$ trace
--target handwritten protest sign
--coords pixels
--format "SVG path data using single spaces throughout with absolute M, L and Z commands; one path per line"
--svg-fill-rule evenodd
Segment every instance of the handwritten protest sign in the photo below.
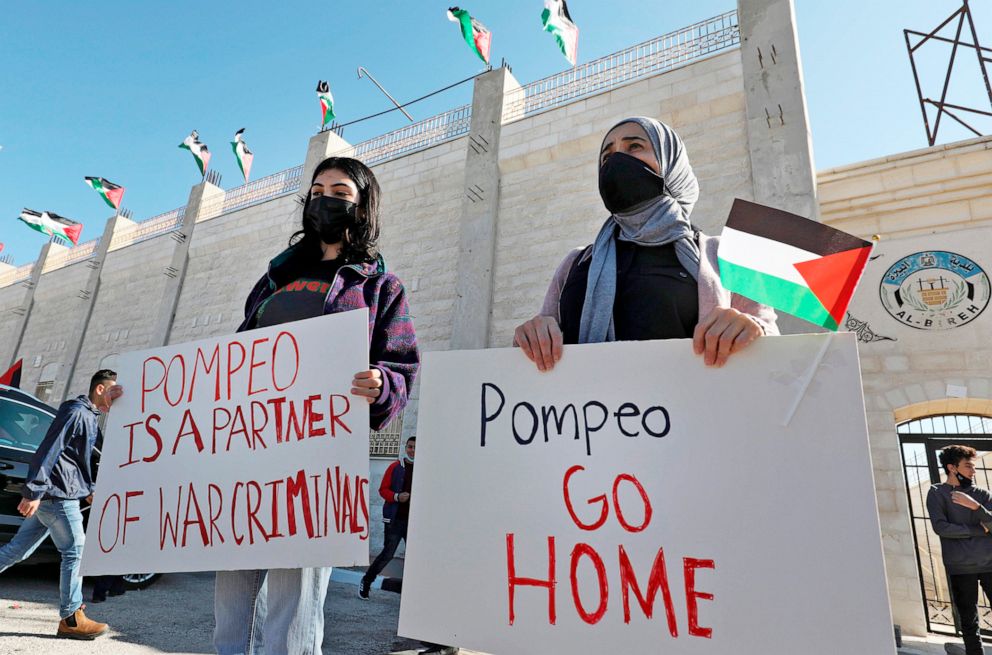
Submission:
M 359 310 L 216 338 L 120 355 L 118 382 L 126 388 L 109 415 L 95 498 L 88 525 L 82 569 L 85 575 L 151 571 L 158 572 L 352 565 L 368 563 L 368 405 L 349 394 L 354 373 L 368 368 L 368 311 Z
M 503 655 L 634 653 L 763 655 L 767 653 L 894 653 L 895 647 L 887 595 L 856 344 L 852 334 L 835 335 L 788 427 L 781 425 L 808 368 L 829 336 L 811 335 L 761 339 L 721 369 L 707 369 L 687 341 L 635 342 L 568 347 L 552 373 L 541 373 L 516 349 L 427 353 L 423 369 L 418 431 L 419 438 L 400 622 L 401 635 Z

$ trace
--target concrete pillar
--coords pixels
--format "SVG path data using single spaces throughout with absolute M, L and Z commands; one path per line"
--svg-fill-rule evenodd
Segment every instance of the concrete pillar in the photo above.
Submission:
M 87 272 L 81 281 L 79 297 L 83 302 L 79 319 L 69 338 L 65 357 L 67 364 L 61 368 L 54 385 L 57 395 L 63 401 L 67 399 L 86 332 L 98 294 L 103 265 L 115 232 L 122 223 L 133 224 L 121 215 L 116 215 L 106 221 L 105 229 L 91 257 L 86 263 Z M 94 372 L 87 372 L 87 377 Z
M 310 139 L 301 179 L 301 193 L 308 191 L 313 173 L 319 163 L 331 156 L 354 157 L 354 147 L 334 132 L 327 130 L 318 133 Z
M 51 240 L 41 248 L 40 253 L 33 266 L 30 277 L 21 283 L 24 288 L 24 294 L 21 302 L 13 311 L 18 317 L 13 339 L 8 352 L 0 362 L 7 361 L 0 372 L 7 370 L 16 361 L 33 305 L 34 294 L 50 254 L 54 254 L 67 249 Z
M 502 121 L 506 113 L 507 97 L 519 88 L 519 84 L 506 67 L 484 73 L 475 79 L 470 130 L 467 141 L 464 187 L 460 227 L 460 246 L 457 267 L 456 297 L 451 342 L 451 349 L 480 349 L 488 346 L 492 307 L 493 277 L 500 184 L 499 145 Z
M 819 221 L 813 151 L 807 111 L 793 0 L 738 0 L 738 7 L 749 144 L 755 202 L 792 212 Z
M 190 193 L 182 224 L 170 234 L 175 244 L 171 260 L 164 272 L 168 279 L 155 322 L 149 347 L 156 347 L 168 344 L 178 302 L 182 288 L 189 260 L 188 253 L 196 223 L 201 214 L 208 216 L 216 215 L 223 204 L 224 190 L 209 182 L 205 181 L 193 187 Z
M 749 147 L 754 201 L 819 221 L 819 212 L 811 135 L 809 127 L 793 0 L 738 0 L 738 6 Z M 823 328 L 791 316 L 779 313 L 778 327 L 783 334 L 823 332 Z

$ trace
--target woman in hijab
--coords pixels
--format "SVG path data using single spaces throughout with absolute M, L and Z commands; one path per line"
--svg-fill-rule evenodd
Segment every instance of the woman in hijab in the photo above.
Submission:
M 688 217 L 699 196 L 698 185 L 681 138 L 668 126 L 652 118 L 634 117 L 622 120 L 607 133 L 600 150 L 599 191 L 605 206 L 611 213 L 592 245 L 569 252 L 556 271 L 539 314 L 516 328 L 514 341 L 542 372 L 552 369 L 561 356 L 563 344 L 692 337 L 694 349 L 708 366 L 722 366 L 730 355 L 750 345 L 758 336 L 778 334 L 773 309 L 727 291 L 721 286 L 717 264 L 718 238 L 703 235 L 692 227 Z

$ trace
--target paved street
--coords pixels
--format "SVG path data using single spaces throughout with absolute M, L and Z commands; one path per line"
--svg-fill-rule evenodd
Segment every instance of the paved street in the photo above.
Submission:
M 213 627 L 213 573 L 166 574 L 145 591 L 129 591 L 126 595 L 86 608 L 90 617 L 110 623 L 112 632 L 96 642 L 81 642 L 54 638 L 57 625 L 58 569 L 52 566 L 15 567 L 0 576 L 0 655 L 73 655 L 77 654 L 132 655 L 155 653 L 212 654 L 211 635 Z M 325 609 L 326 623 L 324 655 L 381 655 L 398 652 L 413 653 L 420 643 L 396 636 L 400 596 L 384 591 L 373 591 L 373 601 L 365 602 L 356 598 L 357 586 L 332 581 Z M 84 586 L 84 598 L 91 596 L 89 584 Z

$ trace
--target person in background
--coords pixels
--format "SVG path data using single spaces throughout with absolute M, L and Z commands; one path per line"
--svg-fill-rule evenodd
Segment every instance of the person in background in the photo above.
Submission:
M 83 610 L 82 581 L 79 571 L 85 540 L 80 502 L 84 499 L 91 504 L 98 459 L 103 437 L 97 421 L 102 412 L 108 410 L 122 390 L 116 385 L 117 373 L 104 368 L 92 376 L 88 393 L 62 403 L 46 435 L 31 461 L 18 510 L 26 518 L 11 541 L 0 549 L 0 572 L 27 558 L 50 533 L 61 556 L 59 623 L 56 636 L 75 639 L 91 640 L 105 633 L 109 625 L 88 619 Z
M 978 655 L 984 653 L 980 631 L 978 604 L 980 585 L 987 597 L 992 598 L 992 497 L 988 491 L 974 484 L 977 452 L 974 448 L 961 445 L 951 445 L 940 450 L 939 461 L 946 475 L 945 483 L 931 486 L 926 501 L 927 509 L 934 532 L 939 536 L 943 563 L 949 577 L 953 604 L 958 614 L 966 655 Z
M 409 520 L 409 511 L 415 459 L 416 437 L 412 436 L 406 442 L 404 455 L 389 465 L 384 474 L 378 492 L 385 502 L 383 506 L 383 518 L 385 529 L 383 549 L 368 568 L 360 583 L 359 597 L 368 601 L 372 582 L 393 558 L 400 542 L 406 540 Z

